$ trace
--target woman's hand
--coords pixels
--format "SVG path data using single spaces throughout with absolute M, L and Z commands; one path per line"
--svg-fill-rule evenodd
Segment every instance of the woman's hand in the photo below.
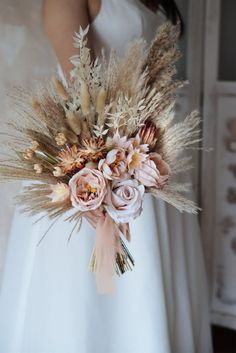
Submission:
M 78 49 L 73 47 L 73 37 L 75 33 L 79 31 L 80 27 L 84 28 L 88 26 L 89 22 L 89 15 L 87 3 L 87 0 L 43 0 L 43 16 L 44 28 L 64 73 L 67 76 L 72 68 L 73 67 L 69 59 L 73 55 L 78 53 Z M 88 45 L 91 49 L 91 39 L 89 34 L 88 37 Z

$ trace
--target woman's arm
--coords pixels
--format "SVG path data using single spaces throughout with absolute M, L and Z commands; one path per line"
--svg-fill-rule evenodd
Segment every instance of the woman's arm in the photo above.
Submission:
M 71 56 L 78 53 L 78 49 L 74 48 L 73 43 L 73 39 L 74 33 L 79 31 L 80 26 L 84 28 L 89 24 L 89 15 L 87 5 L 87 0 L 43 0 L 43 16 L 44 28 L 53 48 L 64 73 L 68 75 L 72 67 L 72 65 L 69 60 Z M 88 35 L 88 46 L 91 46 L 91 40 Z

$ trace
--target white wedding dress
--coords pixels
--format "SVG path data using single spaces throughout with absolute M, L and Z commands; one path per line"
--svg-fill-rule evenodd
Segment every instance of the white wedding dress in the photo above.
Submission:
M 11 231 L 0 300 L 0 353 L 212 353 L 208 311 L 208 294 L 197 217 L 180 213 L 172 207 L 146 196 L 142 215 L 131 224 L 132 241 L 129 248 L 136 261 L 134 271 L 116 279 L 116 293 L 110 297 L 97 294 L 94 275 L 88 272 L 88 264 L 93 246 L 95 233 L 85 220 L 80 232 L 72 237 L 71 241 L 67 245 L 68 235 L 72 226 L 62 221 L 58 222 L 50 231 L 38 247 L 37 243 L 49 225 L 46 219 L 34 225 L 31 220 L 16 212 Z M 99 15 L 92 24 L 96 50 L 100 50 L 102 46 L 108 49 L 113 46 L 121 56 L 128 43 L 138 37 L 143 36 L 150 42 L 157 27 L 163 20 L 162 15 L 156 15 L 137 0 L 103 0 Z

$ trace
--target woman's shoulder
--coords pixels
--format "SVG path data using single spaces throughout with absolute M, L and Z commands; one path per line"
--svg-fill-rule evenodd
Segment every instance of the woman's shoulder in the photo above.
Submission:
M 87 4 L 89 16 L 89 17 L 91 24 L 95 19 L 99 13 L 101 9 L 102 5 L 102 0 L 87 0 Z

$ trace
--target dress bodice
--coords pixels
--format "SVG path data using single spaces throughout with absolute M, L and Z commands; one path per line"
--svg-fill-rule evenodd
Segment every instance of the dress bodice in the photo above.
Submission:
M 97 55 L 99 55 L 102 47 L 109 52 L 109 48 L 114 48 L 119 56 L 123 56 L 124 53 L 129 43 L 138 38 L 143 37 L 147 42 L 151 41 L 158 27 L 165 19 L 164 15 L 159 12 L 155 13 L 146 7 L 143 3 L 138 0 L 101 0 L 101 7 L 99 13 L 91 25 L 91 28 L 93 32 L 94 44 L 94 48 Z

